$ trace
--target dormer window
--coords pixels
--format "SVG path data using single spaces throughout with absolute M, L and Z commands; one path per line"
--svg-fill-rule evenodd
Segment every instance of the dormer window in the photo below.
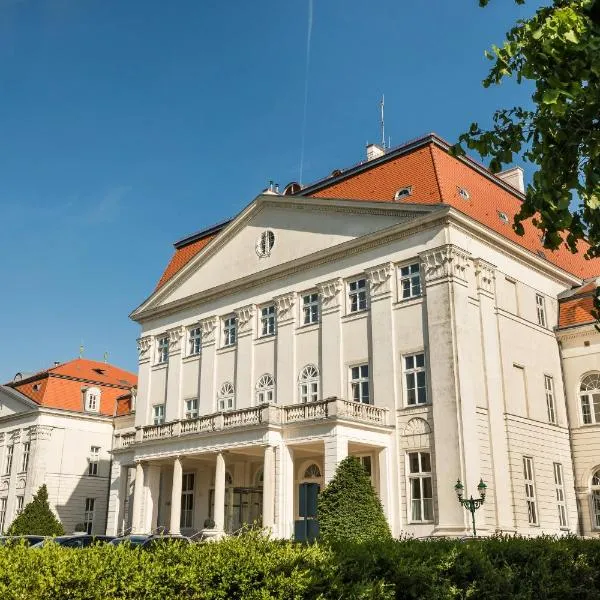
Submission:
M 406 186 L 396 191 L 394 198 L 395 201 L 400 201 L 412 195 L 412 186 Z
M 457 187 L 457 192 L 460 197 L 465 200 L 469 200 L 470 199 L 470 195 L 467 189 L 462 187 Z
M 93 387 L 93 388 L 83 388 L 84 396 L 84 406 L 86 412 L 99 412 L 101 392 L 98 388 Z
M 497 211 L 498 216 L 501 221 L 506 224 L 508 224 L 509 223 L 509 219 L 505 212 L 499 211 Z

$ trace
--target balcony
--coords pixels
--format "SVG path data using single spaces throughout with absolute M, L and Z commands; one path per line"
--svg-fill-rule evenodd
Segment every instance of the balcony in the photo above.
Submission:
M 116 432 L 114 449 L 124 449 L 136 443 L 202 433 L 225 431 L 240 428 L 267 425 L 283 426 L 318 420 L 336 419 L 380 426 L 388 426 L 388 409 L 335 398 L 330 398 L 316 402 L 279 406 L 273 404 L 210 414 L 191 419 L 180 420 L 162 424 L 139 427 L 134 431 Z

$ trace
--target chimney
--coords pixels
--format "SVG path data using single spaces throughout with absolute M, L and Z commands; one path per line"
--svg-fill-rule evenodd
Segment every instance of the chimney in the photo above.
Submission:
M 507 169 L 496 174 L 498 177 L 521 193 L 525 194 L 524 177 L 524 172 L 522 168 L 517 166 Z
M 371 144 L 367 144 L 366 148 L 367 156 L 367 162 L 372 160 L 380 157 L 385 154 L 385 149 L 379 145 L 373 143 Z

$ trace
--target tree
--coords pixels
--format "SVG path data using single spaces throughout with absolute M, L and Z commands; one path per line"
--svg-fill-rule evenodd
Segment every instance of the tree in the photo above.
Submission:
M 54 536 L 64 534 L 64 530 L 62 525 L 56 517 L 50 507 L 48 501 L 48 492 L 45 484 L 43 484 L 33 498 L 31 502 L 27 504 L 19 516 L 11 524 L 7 532 L 8 535 L 37 535 Z
M 531 218 L 533 224 L 544 232 L 544 246 L 556 250 L 564 241 L 572 252 L 577 252 L 579 240 L 586 239 L 590 245 L 586 252 L 587 257 L 600 256 L 600 0 L 553 0 L 549 5 L 539 8 L 532 17 L 519 21 L 507 34 L 503 47 L 494 47 L 486 54 L 494 63 L 483 83 L 485 87 L 500 84 L 504 78 L 515 77 L 519 84 L 526 80 L 534 82 L 533 106 L 531 110 L 520 106 L 497 110 L 493 116 L 493 128 L 484 131 L 477 123 L 472 123 L 468 132 L 461 135 L 453 151 L 457 154 L 464 154 L 463 144 L 490 159 L 490 170 L 497 172 L 517 155 L 538 167 L 526 192 L 526 197 L 514 224 L 515 231 L 522 235 L 524 231 L 522 222 Z M 486 6 L 490 0 L 479 0 L 480 6 Z M 526 0 L 513 0 L 518 4 L 524 4 Z
M 320 494 L 318 499 L 317 512 L 321 537 L 330 542 L 361 542 L 375 540 L 389 539 L 391 535 L 380 501 L 373 488 L 365 469 L 355 457 L 346 457 L 338 466 L 334 477 Z

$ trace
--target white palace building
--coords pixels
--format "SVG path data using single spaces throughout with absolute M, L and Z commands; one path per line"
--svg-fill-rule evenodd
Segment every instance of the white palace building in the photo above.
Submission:
M 388 152 L 370 145 L 367 160 L 309 186 L 290 184 L 281 194 L 272 189 L 255 198 L 236 218 L 176 242 L 175 254 L 153 293 L 131 315 L 140 325 L 138 391 L 135 410 L 116 417 L 107 533 L 149 532 L 162 525 L 172 532 L 190 533 L 208 527 L 225 534 L 257 520 L 279 537 L 291 537 L 299 514 L 298 489 L 303 481 L 327 485 L 342 458 L 352 454 L 362 461 L 381 500 L 393 534 L 435 535 L 464 534 L 470 530 L 470 516 L 459 504 L 453 487 L 458 477 L 474 497 L 481 477 L 489 487 L 485 503 L 477 516 L 478 531 L 485 536 L 499 530 L 527 535 L 600 532 L 600 339 L 589 311 L 600 260 L 587 260 L 564 249 L 545 251 L 539 231 L 529 224 L 521 238 L 510 227 L 522 199 L 523 177 L 520 168 L 494 175 L 473 160 L 450 157 L 447 143 L 432 134 Z

